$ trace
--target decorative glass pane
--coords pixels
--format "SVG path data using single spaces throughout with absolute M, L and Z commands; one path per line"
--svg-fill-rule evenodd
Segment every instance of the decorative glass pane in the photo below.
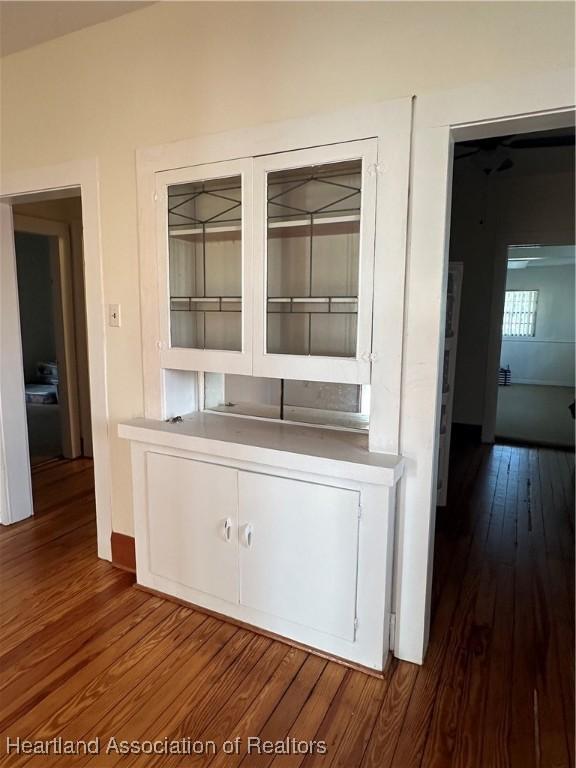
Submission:
M 204 378 L 204 408 L 215 412 L 330 426 L 338 426 L 353 429 L 369 429 L 370 387 L 352 384 L 316 382 L 309 381 L 265 378 L 229 374 L 205 373 Z
M 175 185 L 168 187 L 168 210 L 171 347 L 241 351 L 242 347 L 242 244 L 241 240 L 242 208 L 241 176 Z
M 355 160 L 294 169 L 270 172 L 267 177 L 267 352 L 279 354 L 356 357 L 357 333 L 362 160 Z

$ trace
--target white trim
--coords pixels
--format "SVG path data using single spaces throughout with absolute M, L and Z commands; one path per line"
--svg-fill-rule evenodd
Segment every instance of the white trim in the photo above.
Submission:
M 373 302 L 372 341 L 372 360 L 369 446 L 371 451 L 398 454 L 400 450 L 401 399 L 405 305 L 406 260 L 409 196 L 411 139 L 414 99 L 405 99 L 389 112 L 387 122 L 388 133 L 385 141 L 379 141 L 378 160 L 382 175 L 377 192 L 375 257 L 373 291 L 378 300 Z
M 15 249 L 11 206 L 0 201 L 0 306 L 2 310 L 0 315 L 0 470 L 2 477 L 0 484 L 0 523 L 7 525 L 21 521 L 33 515 L 33 506 L 24 386 Z
M 88 349 L 91 396 L 91 411 L 93 438 L 98 554 L 100 558 L 111 559 L 111 491 L 106 364 L 106 337 L 101 242 L 99 188 L 99 172 L 97 159 L 66 162 L 61 165 L 3 173 L 1 180 L 0 198 L 9 203 L 26 202 L 41 192 L 44 196 L 63 197 L 74 193 L 75 189 L 80 188 L 82 203 Z M 4 445 L 10 445 L 14 440 L 14 431 L 4 423 Z M 29 457 L 20 450 L 20 467 L 29 465 Z M 12 393 L 11 402 L 17 402 L 19 395 Z M 13 240 L 11 222 L 8 236 Z M 23 393 L 23 377 L 19 389 Z
M 8 484 L 6 460 L 6 455 L 4 443 L 4 438 L 1 401 L 0 399 L 0 524 L 9 524 L 10 520 L 9 516 L 11 511 L 10 501 L 8 495 Z
M 410 661 L 422 663 L 428 643 L 434 536 L 438 433 L 449 234 L 452 158 L 452 144 L 455 139 L 469 139 L 512 132 L 541 130 L 565 124 L 574 106 L 574 72 L 567 70 L 544 75 L 485 84 L 418 98 L 415 112 L 412 160 L 410 218 L 401 417 L 400 454 L 405 458 L 406 470 L 401 486 L 398 520 L 395 609 L 398 619 L 396 655 Z

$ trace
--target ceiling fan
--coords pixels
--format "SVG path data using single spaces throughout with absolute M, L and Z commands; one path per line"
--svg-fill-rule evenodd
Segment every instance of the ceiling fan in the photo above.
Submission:
M 575 133 L 573 128 L 571 131 L 560 134 L 534 134 L 512 135 L 476 140 L 463 141 L 456 144 L 455 160 L 477 155 L 483 164 L 482 170 L 488 175 L 494 172 L 502 172 L 510 169 L 515 165 L 509 154 L 512 150 L 569 147 L 575 146 Z

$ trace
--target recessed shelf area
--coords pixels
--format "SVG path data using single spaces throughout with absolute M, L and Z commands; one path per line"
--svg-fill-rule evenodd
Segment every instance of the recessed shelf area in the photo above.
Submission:
M 248 416 L 276 420 L 345 428 L 364 431 L 369 428 L 370 386 L 285 379 L 277 379 L 206 372 L 203 376 L 203 408 L 208 411 L 237 416 Z
M 312 226 L 316 236 L 359 232 L 360 213 L 339 216 L 328 216 L 320 214 L 310 214 L 306 219 L 300 218 L 291 220 L 284 217 L 268 218 L 269 237 L 299 236 L 308 235 Z M 206 239 L 212 241 L 216 241 L 237 238 L 241 238 L 241 220 L 237 219 L 225 224 L 209 226 L 205 225 L 193 227 L 186 225 L 171 226 L 169 230 L 169 236 L 190 241 Z

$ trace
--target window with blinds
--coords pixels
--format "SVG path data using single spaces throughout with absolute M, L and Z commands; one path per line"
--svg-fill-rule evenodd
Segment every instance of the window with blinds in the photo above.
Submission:
M 531 337 L 535 335 L 535 329 L 538 294 L 538 290 L 507 290 L 505 293 L 505 301 L 503 321 L 503 336 L 512 337 Z

